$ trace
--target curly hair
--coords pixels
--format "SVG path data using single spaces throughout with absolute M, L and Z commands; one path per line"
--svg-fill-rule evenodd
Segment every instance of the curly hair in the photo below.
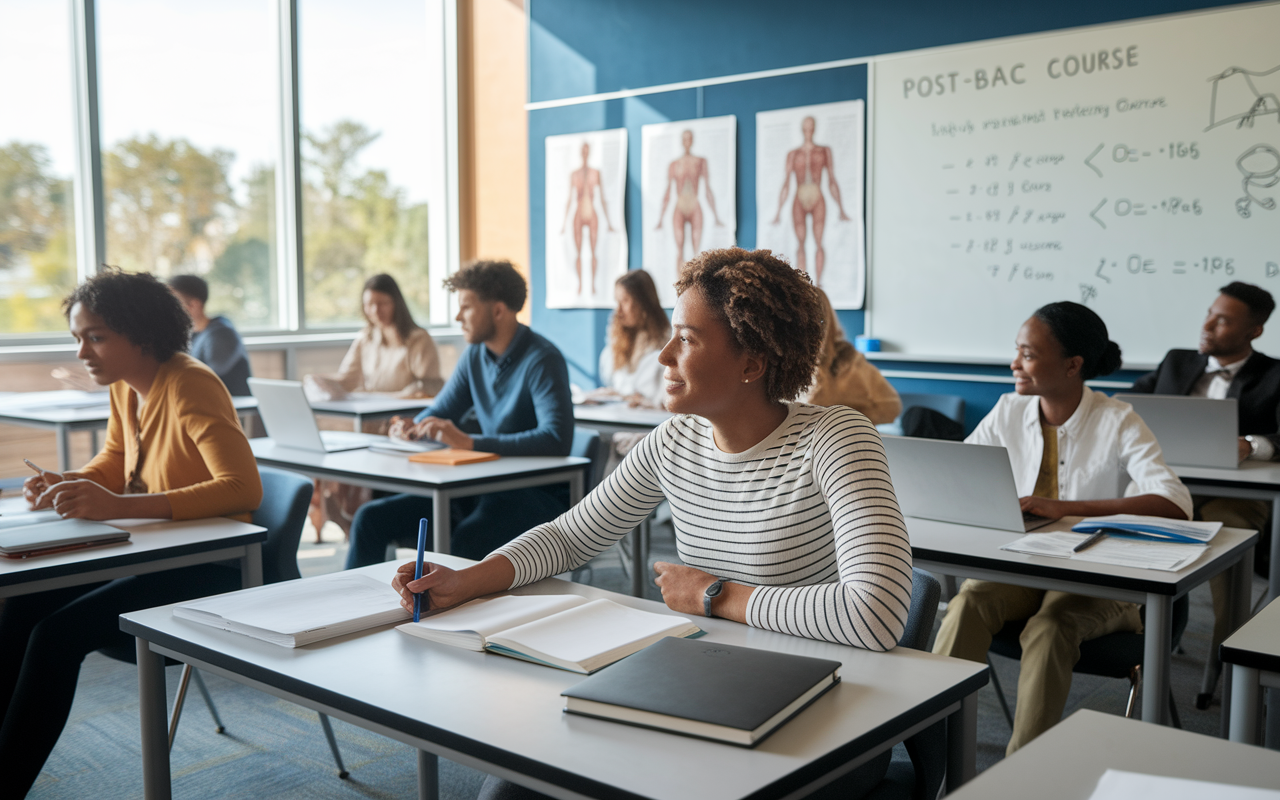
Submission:
M 748 251 L 740 247 L 705 251 L 685 264 L 676 283 L 678 294 L 696 287 L 707 302 L 725 320 L 737 348 L 758 355 L 766 361 L 765 390 L 768 399 L 777 402 L 793 400 L 811 384 L 823 338 L 824 319 L 820 299 L 807 274 L 797 270 L 768 250 Z
M 62 309 L 65 317 L 69 318 L 73 306 L 78 303 L 101 318 L 109 329 L 123 336 L 159 362 L 164 363 L 177 353 L 186 351 L 190 340 L 192 321 L 176 296 L 167 285 L 149 273 L 128 273 L 114 267 L 108 267 L 79 285 L 63 300 Z
M 521 310 L 527 297 L 527 286 L 524 278 L 509 260 L 479 260 L 466 265 L 458 271 L 444 280 L 444 287 L 452 291 L 471 290 L 484 302 L 502 301 L 513 313 Z

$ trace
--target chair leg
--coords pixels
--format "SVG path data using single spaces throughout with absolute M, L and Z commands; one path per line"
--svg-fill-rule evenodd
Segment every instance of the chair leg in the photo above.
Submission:
M 1141 664 L 1131 668 L 1129 675 L 1131 686 L 1124 717 L 1128 718 L 1132 718 L 1135 708 L 1138 694 L 1138 690 L 1142 682 Z
M 989 666 L 992 684 L 1005 717 L 1010 728 L 1012 730 L 1014 722 L 1012 714 L 1001 685 L 996 671 L 989 655 L 987 661 Z
M 198 671 L 192 670 L 192 674 L 195 684 L 201 695 L 208 709 L 215 724 L 215 732 L 220 734 L 225 732 L 225 728 L 219 716 L 211 695 L 206 686 L 201 675 Z
M 1170 715 L 1170 718 L 1175 728 L 1182 729 L 1180 718 L 1172 688 L 1170 687 L 1168 699 Z
M 344 780 L 349 777 L 349 772 L 346 770 L 342 760 L 339 748 L 334 735 L 330 721 L 326 714 L 320 713 L 319 715 L 320 723 L 326 738 L 338 770 L 338 777 Z
M 168 747 L 171 752 L 175 737 L 176 731 L 185 702 L 185 698 L 193 671 L 193 667 L 189 664 L 184 664 L 178 689 L 170 719 L 168 735 Z

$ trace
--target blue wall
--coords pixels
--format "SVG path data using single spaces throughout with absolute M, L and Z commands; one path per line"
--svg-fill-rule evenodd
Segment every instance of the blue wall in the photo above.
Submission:
M 775 68 L 1109 22 L 1231 4 L 1206 0 L 1082 0 L 1051 5 L 1009 0 L 989 0 L 980 4 L 921 0 L 898 3 L 828 0 L 794 3 L 754 0 L 528 0 L 530 13 L 531 100 L 542 101 Z M 604 342 L 608 311 L 545 309 L 545 136 L 621 127 L 628 128 L 628 175 L 625 217 L 630 240 L 630 267 L 642 266 L 639 129 L 645 124 L 695 118 L 701 101 L 702 116 L 738 115 L 737 231 L 740 246 L 754 248 L 756 237 L 755 178 L 755 112 L 817 103 L 866 98 L 866 69 L 861 66 L 538 111 L 529 114 L 532 311 L 533 326 L 563 349 L 575 382 L 594 386 L 596 360 Z M 948 380 L 892 379 L 899 391 L 957 393 L 967 398 L 967 427 L 972 428 L 1009 385 Z M 881 368 L 971 374 L 1009 374 L 1003 368 L 978 365 L 881 362 Z M 863 312 L 846 310 L 839 316 L 850 337 L 864 330 Z M 1112 377 L 1125 381 L 1134 372 Z

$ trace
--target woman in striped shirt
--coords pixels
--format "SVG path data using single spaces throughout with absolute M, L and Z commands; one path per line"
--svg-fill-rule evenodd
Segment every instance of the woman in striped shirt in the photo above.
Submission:
M 670 501 L 681 564 L 656 563 L 657 580 L 667 606 L 682 613 L 703 615 L 705 590 L 723 578 L 723 588 L 709 606 L 713 615 L 776 631 L 879 651 L 894 647 L 904 628 L 911 595 L 911 551 L 877 432 L 864 415 L 846 407 L 823 408 L 790 402 L 810 383 L 823 335 L 821 306 L 808 277 L 766 251 L 735 248 L 705 252 L 687 264 L 678 281 L 673 337 L 662 350 L 667 407 L 677 415 L 654 430 L 588 498 L 555 520 L 532 529 L 474 566 L 459 571 L 428 564 L 421 579 L 413 580 L 414 564 L 402 565 L 393 583 L 411 608 L 413 592 L 427 593 L 431 608 L 444 608 L 574 569 L 609 547 L 646 517 L 664 497 Z

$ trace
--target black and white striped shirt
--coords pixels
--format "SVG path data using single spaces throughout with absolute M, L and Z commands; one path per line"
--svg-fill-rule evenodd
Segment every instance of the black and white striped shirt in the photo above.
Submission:
M 724 453 L 715 445 L 708 421 L 690 414 L 671 418 L 638 444 L 619 467 L 583 501 L 552 522 L 536 527 L 498 550 L 516 567 L 513 588 L 578 567 L 620 539 L 666 497 L 670 502 L 679 555 L 686 565 L 757 588 L 748 600 L 747 623 L 756 627 L 875 650 L 891 649 L 903 632 L 910 602 L 912 557 L 907 533 L 897 504 L 879 434 L 863 414 L 843 406 L 821 407 L 792 403 L 782 424 L 760 443 L 743 453 Z

